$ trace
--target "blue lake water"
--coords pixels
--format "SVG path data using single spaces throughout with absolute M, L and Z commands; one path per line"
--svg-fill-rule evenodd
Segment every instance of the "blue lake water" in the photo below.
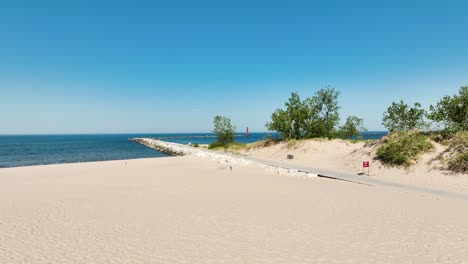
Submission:
M 98 135 L 10 135 L 0 136 L 0 167 L 11 167 L 35 165 L 65 163 L 130 159 L 156 157 L 164 157 L 168 155 L 148 148 L 135 142 L 129 141 L 129 138 L 140 137 L 149 137 L 167 141 L 185 144 L 191 143 L 208 144 L 216 140 L 216 135 L 209 133 L 187 133 L 185 134 L 110 134 L 106 135 L 102 134 Z M 245 143 L 255 142 L 263 139 L 268 135 L 275 136 L 275 133 L 251 133 L 248 138 L 243 134 L 237 134 L 235 138 L 236 142 Z M 364 139 L 376 139 L 380 138 L 386 134 L 386 132 L 363 132 Z

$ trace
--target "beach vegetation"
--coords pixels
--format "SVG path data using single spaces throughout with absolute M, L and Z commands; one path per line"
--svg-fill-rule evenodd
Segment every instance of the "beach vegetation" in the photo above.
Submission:
M 306 122 L 306 131 L 305 138 L 323 137 L 330 138 L 334 137 L 335 129 L 340 120 L 338 99 L 340 92 L 331 87 L 327 87 L 317 91 L 312 97 L 306 99 L 305 103 L 307 111 Z
M 429 137 L 417 131 L 401 132 L 403 131 L 396 131 L 391 133 L 382 139 L 383 143 L 378 148 L 376 152 L 376 158 L 384 164 L 394 166 L 403 166 L 407 167 L 413 164 L 414 161 L 417 160 L 420 155 L 432 149 L 433 147 L 432 143 L 429 141 Z
M 443 129 L 445 130 L 429 131 L 425 132 L 425 134 L 429 136 L 432 140 L 445 146 L 447 146 L 450 144 L 451 140 L 456 134 L 457 133 L 449 130 L 447 130 Z
M 459 153 L 449 160 L 448 165 L 448 169 L 455 172 L 466 173 L 468 173 L 468 152 L 462 152 L 464 153 Z
M 216 141 L 211 142 L 208 146 L 208 149 L 213 149 L 222 148 L 226 145 L 221 143 L 220 143 Z
M 228 149 L 230 151 L 233 153 L 238 153 L 239 155 L 239 152 L 246 149 L 247 148 L 247 144 L 246 143 L 242 143 L 234 142 L 229 144 Z
M 248 151 L 260 148 L 264 148 L 268 147 L 273 146 L 283 141 L 280 140 L 282 139 L 274 138 L 269 138 L 264 140 L 263 140 L 247 144 L 245 150 Z
M 405 104 L 402 99 L 399 103 L 393 102 L 391 106 L 387 109 L 383 116 L 382 125 L 386 128 L 391 132 L 396 131 L 408 131 L 416 129 L 422 129 L 425 125 L 424 117 L 425 113 L 425 110 L 421 108 L 421 104 L 416 102 L 413 107 Z
M 367 131 L 367 130 L 364 126 L 364 119 L 360 118 L 356 116 L 349 116 L 346 120 L 345 124 L 339 128 L 337 137 L 344 139 L 350 139 L 358 140 L 363 139 L 362 135 L 361 134 L 362 131 Z
M 447 146 L 443 153 L 441 153 L 438 157 L 441 161 L 447 165 L 447 169 L 455 172 L 464 173 L 468 173 L 468 131 L 459 131 L 461 132 L 452 133 L 450 138 L 440 142 Z
M 266 124 L 267 128 L 271 131 L 277 131 L 283 139 L 296 139 L 300 138 L 304 135 L 305 131 L 305 123 L 306 119 L 307 111 L 305 103 L 301 101 L 300 97 L 297 92 L 293 92 L 287 102 L 285 102 L 285 109 L 277 109 L 271 116 L 271 121 Z
M 452 96 L 447 95 L 440 99 L 435 106 L 431 105 L 429 111 L 428 118 L 438 124 L 442 124 L 443 130 L 449 132 L 468 131 L 468 86 L 464 86 L 460 88 L 459 93 Z
M 215 116 L 213 121 L 214 127 L 213 133 L 215 133 L 217 137 L 217 141 L 216 143 L 212 143 L 210 144 L 211 148 L 214 148 L 214 146 L 223 146 L 225 147 L 225 151 L 227 151 L 227 145 L 233 142 L 234 142 L 235 130 L 235 126 L 231 124 L 231 119 L 227 117 L 216 115 L 218 116 Z
M 218 144 L 217 142 L 213 142 L 209 144 L 208 149 L 213 150 L 223 150 L 226 152 L 236 153 L 238 154 L 243 150 L 247 149 L 248 148 L 248 144 L 235 142 L 227 144 Z
M 285 103 L 285 107 L 277 109 L 271 114 L 271 121 L 267 122 L 266 126 L 269 131 L 277 131 L 280 135 L 281 139 L 287 140 L 324 137 L 329 139 L 339 137 L 337 126 L 340 120 L 338 99 L 340 92 L 330 86 L 319 90 L 311 97 L 302 100 L 297 92 L 292 92 L 290 98 Z M 358 121 L 363 119 L 353 117 L 350 121 Z M 358 122 L 353 122 L 357 125 L 363 125 Z M 350 122 L 348 125 L 352 125 Z

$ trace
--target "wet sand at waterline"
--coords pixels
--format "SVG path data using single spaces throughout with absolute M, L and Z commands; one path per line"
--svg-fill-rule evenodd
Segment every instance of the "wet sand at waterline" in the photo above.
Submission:
M 0 169 L 0 263 L 425 263 L 468 263 L 468 201 L 441 196 L 378 186 L 369 186 L 329 179 L 293 177 L 276 173 L 256 165 L 234 166 L 231 172 L 228 164 L 219 163 L 215 160 L 187 156 L 178 157 L 66 164 Z

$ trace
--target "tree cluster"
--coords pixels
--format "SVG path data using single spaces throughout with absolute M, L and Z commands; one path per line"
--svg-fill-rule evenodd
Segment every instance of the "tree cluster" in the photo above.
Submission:
M 444 129 L 452 131 L 468 131 L 468 86 L 464 86 L 460 88 L 458 96 L 457 93 L 451 97 L 446 95 L 434 106 L 430 105 L 430 112 L 427 117 L 432 121 L 443 124 Z
M 324 137 L 330 138 L 341 137 L 346 138 L 359 136 L 360 132 L 364 130 L 363 123 L 363 119 L 354 116 L 348 117 L 346 124 L 339 128 L 337 126 L 340 120 L 339 113 L 338 97 L 340 93 L 332 87 L 327 87 L 317 91 L 313 96 L 302 100 L 296 92 L 291 93 L 291 96 L 285 104 L 285 108 L 276 110 L 271 116 L 271 121 L 266 124 L 267 129 L 271 131 L 277 131 L 283 140 Z
M 431 105 L 428 112 L 421 108 L 421 103 L 415 103 L 413 108 L 401 101 L 398 103 L 393 102 L 391 106 L 386 111 L 383 116 L 382 125 L 391 132 L 396 131 L 408 131 L 416 129 L 421 129 L 429 125 L 429 121 L 442 125 L 443 130 L 452 132 L 463 131 L 468 131 L 468 86 L 464 86 L 460 88 L 459 93 L 452 96 L 445 95 L 435 106 Z
M 415 103 L 413 107 L 411 107 L 403 102 L 403 99 L 398 103 L 393 102 L 391 106 L 387 110 L 384 114 L 382 121 L 382 125 L 387 128 L 390 132 L 397 131 L 407 131 L 423 127 L 425 123 L 424 120 L 425 110 L 421 108 L 421 103 Z

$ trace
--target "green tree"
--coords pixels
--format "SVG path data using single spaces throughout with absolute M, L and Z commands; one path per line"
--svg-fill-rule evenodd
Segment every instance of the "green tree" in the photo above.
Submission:
M 391 106 L 387 110 L 384 114 L 382 125 L 387 128 L 390 132 L 395 131 L 407 131 L 415 129 L 422 128 L 425 124 L 424 120 L 425 110 L 421 108 L 421 103 L 415 103 L 413 108 L 406 104 L 402 100 L 398 103 L 393 102 Z
M 291 128 L 290 130 L 290 134 L 289 138 L 298 139 L 302 138 L 304 134 L 304 124 L 306 116 L 306 112 L 304 104 L 297 92 L 292 92 L 290 99 L 285 103 L 286 109 L 287 114 L 288 112 L 290 123 Z
M 428 114 L 428 118 L 433 121 L 444 124 L 444 130 L 457 131 L 468 131 L 468 86 L 464 86 L 459 89 L 459 93 L 457 96 L 456 94 L 451 97 L 446 95 L 438 102 L 436 106 L 430 106 L 430 113 Z
M 278 131 L 284 140 L 305 138 L 318 137 L 330 137 L 334 134 L 335 128 L 339 121 L 339 116 L 338 112 L 339 108 L 337 98 L 340 93 L 333 88 L 327 87 L 316 92 L 313 96 L 302 101 L 296 92 L 291 93 L 291 96 L 285 104 L 285 109 L 277 109 L 271 116 L 271 121 L 266 124 L 267 129 L 271 131 Z
M 310 98 L 306 99 L 306 105 L 308 106 L 309 120 L 307 128 L 307 137 L 332 137 L 335 131 L 335 127 L 337 126 L 340 119 L 338 110 L 340 109 L 338 102 L 339 91 L 335 90 L 335 88 L 327 87 L 318 91 Z
M 291 124 L 292 122 L 290 117 L 286 111 L 281 109 L 277 109 L 272 113 L 270 122 L 267 122 L 266 126 L 269 131 L 277 131 L 280 135 L 282 139 L 288 140 L 292 138 L 292 128 Z
M 346 120 L 345 124 L 339 128 L 338 134 L 340 138 L 347 139 L 354 137 L 352 138 L 362 138 L 361 133 L 363 131 L 367 131 L 363 124 L 364 123 L 364 119 L 356 117 L 357 116 L 349 116 Z
M 217 135 L 217 142 L 219 146 L 224 146 L 226 151 L 226 149 L 228 144 L 234 142 L 235 128 L 231 123 L 231 122 L 230 118 L 218 115 L 214 117 L 214 128 L 213 132 Z
M 267 129 L 271 131 L 275 131 L 279 132 L 282 138 L 286 140 L 293 139 L 298 139 L 303 137 L 304 133 L 304 125 L 307 114 L 307 111 L 304 104 L 297 92 L 292 92 L 291 96 L 285 104 L 286 109 L 277 109 L 271 116 L 271 121 L 266 124 Z

